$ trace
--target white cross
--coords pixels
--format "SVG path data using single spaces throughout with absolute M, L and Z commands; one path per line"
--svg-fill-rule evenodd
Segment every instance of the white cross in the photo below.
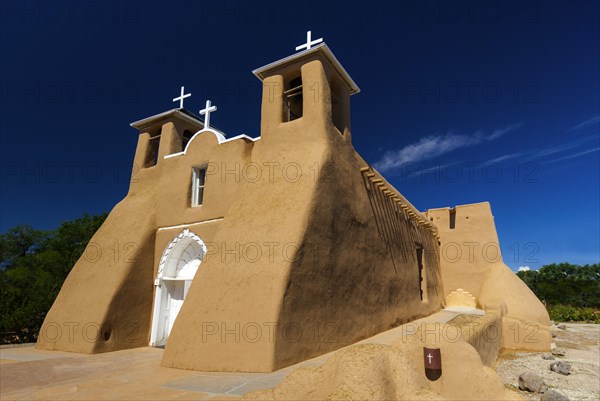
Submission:
M 311 31 L 307 31 L 307 42 L 304 44 L 300 45 L 296 47 L 296 51 L 298 51 L 304 48 L 309 49 L 314 45 L 323 42 L 323 38 L 320 38 L 313 41 L 311 39 Z
M 205 109 L 203 109 L 199 111 L 200 115 L 206 115 L 204 123 L 204 127 L 205 129 L 209 128 L 210 120 L 210 113 L 218 110 L 216 106 L 211 106 L 211 101 L 207 99 Z
M 427 356 L 428 360 L 429 360 L 429 364 L 431 364 L 433 356 L 429 353 Z
M 185 94 L 184 93 L 184 86 L 181 87 L 181 92 L 180 96 L 173 99 L 173 102 L 175 102 L 179 101 L 180 103 L 180 104 L 179 108 L 183 108 L 184 99 L 191 96 L 191 93 Z

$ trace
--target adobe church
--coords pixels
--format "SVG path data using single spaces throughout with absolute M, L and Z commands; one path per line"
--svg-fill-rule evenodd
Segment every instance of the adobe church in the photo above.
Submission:
M 334 350 L 451 306 L 485 309 L 500 302 L 503 306 L 503 347 L 544 351 L 550 346 L 549 319 L 544 307 L 499 256 L 492 258 L 480 251 L 470 252 L 461 244 L 499 244 L 492 213 L 488 202 L 421 212 L 353 149 L 349 99 L 360 90 L 325 42 L 311 39 L 309 32 L 306 44 L 298 46 L 296 53 L 252 71 L 263 86 L 260 135 L 257 139 L 242 135 L 228 138 L 209 123 L 217 108 L 207 101 L 201 118 L 183 108 L 185 91 L 176 99 L 181 107 L 132 123 L 139 133 L 129 194 L 116 205 L 68 276 L 44 323 L 37 345 L 38 349 L 98 353 L 145 346 L 164 347 L 162 366 L 195 370 L 269 372 Z M 510 335 L 509 326 L 525 327 L 531 321 L 539 325 L 534 342 Z M 441 252 L 449 242 L 464 248 L 450 259 Z M 108 250 L 119 247 L 118 257 Z

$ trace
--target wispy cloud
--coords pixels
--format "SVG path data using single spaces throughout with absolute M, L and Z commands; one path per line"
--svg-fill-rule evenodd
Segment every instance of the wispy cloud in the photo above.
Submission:
M 529 156 L 527 160 L 540 159 L 552 155 L 559 153 L 565 152 L 569 150 L 584 146 L 589 142 L 593 140 L 597 140 L 597 134 L 588 136 L 577 138 L 569 142 L 554 146 L 535 150 L 528 152 Z
M 408 174 L 409 179 L 410 177 L 419 176 L 431 172 L 436 171 L 434 172 L 439 172 L 447 168 L 453 164 L 444 164 L 442 165 L 435 165 L 431 167 L 424 169 L 419 170 Z
M 499 163 L 499 162 L 518 157 L 523 155 L 523 153 L 515 153 L 511 154 L 508 154 L 494 158 L 489 160 L 482 164 L 486 164 Z
M 537 159 L 541 158 L 566 151 L 580 146 L 580 143 L 567 143 L 556 146 L 545 148 L 537 151 L 533 151 L 528 159 Z
M 518 269 L 518 271 L 529 271 L 532 269 L 528 266 L 520 266 Z
M 585 128 L 599 123 L 600 121 L 600 116 L 595 116 L 578 124 L 569 129 L 567 132 L 573 131 Z
M 422 138 L 415 143 L 410 144 L 398 150 L 385 152 L 381 159 L 374 163 L 374 167 L 382 172 L 390 171 L 399 167 L 406 163 L 422 161 L 434 158 L 457 149 L 476 145 L 497 139 L 509 132 L 516 130 L 522 126 L 522 123 L 517 123 L 494 131 L 487 136 L 483 131 L 478 131 L 471 135 L 461 135 L 450 133 L 443 135 L 434 135 Z
M 579 157 L 588 154 L 596 152 L 600 150 L 600 146 L 595 148 L 583 151 L 573 154 L 562 157 L 548 161 L 547 163 L 552 163 L 562 161 Z

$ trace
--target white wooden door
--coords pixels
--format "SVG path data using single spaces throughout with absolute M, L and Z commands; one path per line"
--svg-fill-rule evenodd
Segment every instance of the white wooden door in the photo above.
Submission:
M 184 290 L 185 280 L 170 280 L 168 283 L 168 291 L 170 300 L 169 304 L 169 308 L 168 329 L 166 335 L 168 337 L 179 312 L 182 306 L 184 299 Z

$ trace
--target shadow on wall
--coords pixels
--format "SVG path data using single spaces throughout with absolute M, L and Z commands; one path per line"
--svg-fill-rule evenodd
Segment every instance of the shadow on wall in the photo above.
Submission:
M 423 273 L 425 266 L 439 272 L 439 259 L 435 237 L 426 234 L 415 228 L 415 221 L 410 218 L 406 209 L 401 207 L 380 189 L 380 185 L 374 183 L 365 177 L 365 188 L 377 227 L 380 236 L 389 252 L 394 268 L 397 274 L 400 263 L 414 263 L 419 272 L 419 285 L 421 289 L 421 301 L 427 300 L 427 287 L 428 283 L 435 289 L 436 295 L 440 284 L 438 275 Z

